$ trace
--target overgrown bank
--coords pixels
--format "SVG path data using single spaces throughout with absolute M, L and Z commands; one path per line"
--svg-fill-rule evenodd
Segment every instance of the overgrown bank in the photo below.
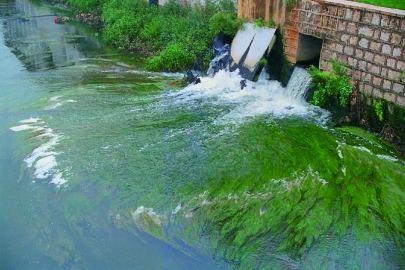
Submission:
M 132 51 L 141 52 L 147 56 L 147 69 L 154 71 L 178 71 L 193 68 L 202 70 L 206 68 L 212 57 L 211 43 L 215 35 L 221 32 L 231 36 L 235 34 L 241 23 L 237 18 L 234 3 L 230 0 L 222 0 L 218 2 L 207 0 L 204 4 L 184 5 L 175 0 L 171 0 L 162 6 L 149 5 L 148 1 L 140 0 L 67 0 L 67 2 L 78 14 L 87 13 L 100 14 L 105 26 L 103 30 L 103 36 L 108 43 L 116 47 Z
M 337 125 L 350 124 L 363 127 L 364 128 L 378 133 L 385 139 L 395 144 L 402 155 L 405 153 L 405 124 L 403 120 L 405 117 L 405 110 L 397 105 L 382 99 L 377 99 L 361 94 L 357 84 L 352 82 L 347 73 L 347 68 L 341 63 L 337 61 L 332 61 L 332 71 L 322 71 L 315 67 L 311 66 L 309 70 L 313 80 L 313 93 L 310 100 L 313 104 L 327 109 L 333 113 Z

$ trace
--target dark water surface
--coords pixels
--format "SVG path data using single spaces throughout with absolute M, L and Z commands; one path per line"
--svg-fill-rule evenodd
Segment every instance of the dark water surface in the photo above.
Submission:
M 282 88 L 278 82 L 261 80 L 240 91 L 238 75 L 222 71 L 213 78 L 203 78 L 201 84 L 180 89 L 173 86 L 182 76 L 178 74 L 142 72 L 142 59 L 134 55 L 120 53 L 105 46 L 97 32 L 77 23 L 59 25 L 54 23 L 54 10 L 39 3 L 26 0 L 10 1 L 0 0 L 0 269 L 301 269 L 400 269 L 404 267 L 404 162 L 390 145 L 357 128 L 331 128 L 326 125 L 328 113 L 305 102 L 301 96 L 303 84 L 309 83 L 305 70 L 296 69 L 290 88 Z

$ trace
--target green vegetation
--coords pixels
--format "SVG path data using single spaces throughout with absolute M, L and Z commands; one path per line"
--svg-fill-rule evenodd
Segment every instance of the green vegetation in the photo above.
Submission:
M 272 28 L 275 27 L 275 24 L 273 20 L 271 18 L 267 23 L 263 18 L 259 18 L 255 20 L 254 23 L 257 27 L 268 27 Z
M 336 104 L 342 107 L 346 107 L 348 106 L 353 88 L 351 84 L 347 75 L 347 70 L 345 66 L 338 61 L 334 60 L 332 63 L 332 71 L 322 71 L 312 65 L 308 70 L 313 80 L 313 84 L 315 87 L 315 91 L 312 100 L 312 104 L 320 106 L 328 106 Z
M 357 2 L 359 2 L 379 6 L 391 8 L 402 9 L 404 10 L 405 8 L 405 1 L 401 0 L 357 0 Z
M 379 101 L 374 101 L 374 109 L 376 114 L 378 118 L 381 122 L 384 120 L 384 101 L 382 100 L 377 100 Z
M 236 34 L 237 30 L 241 27 L 242 21 L 236 19 L 235 14 L 234 12 L 220 12 L 216 13 L 210 18 L 209 23 L 209 28 L 211 32 L 211 34 L 217 34 L 221 32 L 227 35 L 232 36 Z
M 67 0 L 67 1 L 71 7 L 72 6 L 75 11 L 80 12 L 95 12 L 100 11 L 103 5 L 104 1 L 105 0 Z
M 89 11 L 102 6 L 101 13 L 106 26 L 104 30 L 104 37 L 107 42 L 117 47 L 143 53 L 149 56 L 147 68 L 153 71 L 165 70 L 170 71 L 184 70 L 196 64 L 204 68 L 208 63 L 208 59 L 211 54 L 210 46 L 214 36 L 220 32 L 231 36 L 235 34 L 241 23 L 237 18 L 234 5 L 231 0 L 221 0 L 217 4 L 208 0 L 203 4 L 197 4 L 192 7 L 183 5 L 177 1 L 171 0 L 163 6 L 150 6 L 146 0 L 67 0 L 77 10 Z
M 405 196 L 402 181 L 405 171 L 401 164 L 380 158 L 377 154 L 388 155 L 381 147 L 376 137 L 366 132 L 356 129 L 352 134 L 350 128 L 330 132 L 311 124 L 305 125 L 305 132 L 302 125 L 287 121 L 270 127 L 263 124 L 253 123 L 241 128 L 236 139 L 224 138 L 225 143 L 212 146 L 217 148 L 218 154 L 212 162 L 227 160 L 227 164 L 223 164 L 221 172 L 214 172 L 211 184 L 193 200 L 190 209 L 200 209 L 193 212 L 193 218 L 198 218 L 201 222 L 208 221 L 212 226 L 209 231 L 210 234 L 218 233 L 217 249 L 223 246 L 228 247 L 227 256 L 234 260 L 240 260 L 241 253 L 247 261 L 250 254 L 254 254 L 269 243 L 275 244 L 274 249 L 289 252 L 293 250 L 300 254 L 304 254 L 316 243 L 328 237 L 336 239 L 352 231 L 357 242 L 368 237 L 379 239 L 391 234 L 397 237 L 404 233 L 404 215 L 402 203 Z M 237 171 L 232 168 L 242 168 Z
M 259 65 L 262 66 L 263 66 L 267 65 L 268 62 L 266 58 L 262 58 L 259 62 Z

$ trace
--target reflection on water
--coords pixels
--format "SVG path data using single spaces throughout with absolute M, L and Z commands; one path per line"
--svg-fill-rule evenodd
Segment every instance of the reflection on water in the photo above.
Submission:
M 75 63 L 80 59 L 87 56 L 92 51 L 88 48 L 97 49 L 101 48 L 100 41 L 94 36 L 88 36 L 83 29 L 74 26 L 70 24 L 56 24 L 54 21 L 55 16 L 53 12 L 48 9 L 34 6 L 28 1 L 24 0 L 17 0 L 14 7 L 11 12 L 15 14 L 4 21 L 4 33 L 7 45 L 11 47 L 14 53 L 23 63 L 29 71 L 45 69 L 49 69 L 71 65 Z

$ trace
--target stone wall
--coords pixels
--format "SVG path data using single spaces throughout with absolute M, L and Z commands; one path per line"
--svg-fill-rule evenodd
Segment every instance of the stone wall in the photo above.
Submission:
M 297 60 L 298 52 L 301 48 L 299 40 L 300 34 L 308 35 L 319 38 L 323 41 L 320 59 L 320 69 L 330 70 L 332 59 L 337 59 L 346 64 L 353 80 L 359 82 L 360 91 L 367 95 L 388 100 L 405 108 L 405 92 L 404 88 L 405 82 L 405 11 L 380 7 L 343 0 L 300 0 L 296 6 L 289 11 L 283 5 L 282 17 L 277 22 L 283 31 L 286 56 L 294 64 Z M 237 13 L 242 17 L 253 19 L 266 14 L 265 20 L 274 16 L 266 10 L 280 0 L 239 0 L 239 6 L 245 8 Z M 248 5 L 255 7 L 255 12 L 251 14 L 245 10 Z M 257 6 L 264 1 L 266 5 L 261 5 L 262 11 Z
M 349 71 L 353 81 L 359 81 L 360 89 L 364 94 L 378 98 L 384 98 L 405 108 L 405 79 L 404 75 L 405 67 L 405 11 L 383 8 L 346 1 L 337 1 L 303 0 L 289 13 L 284 26 L 286 53 L 289 60 L 295 62 L 300 45 L 298 39 L 300 33 L 317 37 L 323 40 L 320 61 L 320 69 L 330 70 L 332 59 L 338 59 L 349 67 Z

